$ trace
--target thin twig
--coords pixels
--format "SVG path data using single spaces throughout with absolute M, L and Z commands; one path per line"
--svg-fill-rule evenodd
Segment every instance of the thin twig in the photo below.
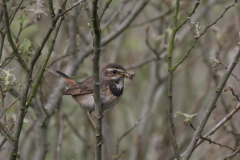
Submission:
M 237 156 L 235 155 L 240 152 L 240 147 L 238 146 L 236 150 L 230 155 L 224 158 L 223 160 L 230 160 L 228 159 L 235 157 L 233 156 Z
M 8 13 L 7 8 L 7 4 L 6 0 L 3 0 L 3 7 L 5 20 L 6 30 L 7 35 L 8 39 L 9 42 L 12 48 L 14 53 L 17 57 L 19 62 L 26 71 L 28 71 L 29 70 L 26 63 L 25 62 L 22 58 L 19 52 L 18 53 L 18 49 L 14 42 L 12 38 L 10 27 L 10 25 Z
M 115 153 L 114 157 L 118 157 L 118 152 L 120 143 L 124 137 L 128 135 L 141 121 L 147 114 L 150 108 L 149 106 L 148 109 L 146 111 L 133 126 L 125 132 L 123 133 L 121 137 L 119 137 L 116 145 Z
M 183 156 L 183 160 L 188 160 L 193 152 L 196 146 L 198 139 L 199 139 L 203 129 L 206 124 L 207 121 L 211 114 L 213 110 L 216 106 L 217 101 L 223 89 L 223 88 L 231 73 L 235 67 L 237 63 L 240 56 L 240 44 L 239 44 L 236 51 L 235 55 L 227 70 L 227 71 L 222 78 L 219 84 L 216 89 L 215 93 L 212 98 L 204 114 L 201 119 L 194 135 L 192 138 L 191 142 L 188 148 Z
M 61 17 L 60 21 L 57 26 L 55 32 L 54 36 L 53 37 L 52 41 L 50 45 L 46 59 L 44 61 L 43 65 L 41 69 L 38 77 L 37 78 L 36 82 L 33 84 L 32 91 L 28 100 L 26 104 L 27 108 L 29 106 L 32 100 L 35 95 L 36 90 L 42 78 L 44 73 L 47 66 L 47 64 L 54 48 L 55 43 L 60 27 L 64 19 L 64 17 Z
M 1 149 L 7 140 L 7 138 L 5 136 L 0 145 L 0 151 Z M 10 132 L 14 126 L 14 122 L 10 128 Z
M 234 110 L 233 110 L 228 114 L 215 126 L 207 133 L 203 136 L 206 138 L 212 135 L 222 126 L 232 118 L 232 116 L 240 110 L 240 104 L 238 104 Z M 195 148 L 196 148 L 205 140 L 202 140 L 198 141 L 198 142 Z
M 1 38 L 0 51 L 0 59 L 1 61 L 3 49 L 5 38 L 6 33 L 5 35 L 5 33 L 1 33 Z M 1 31 L 1 30 L 0 29 L 0 31 Z M 2 67 L 2 64 L 1 65 Z
M 127 153 L 127 149 L 125 149 L 121 151 L 120 154 L 118 154 L 115 158 L 114 156 L 113 160 L 118 160 L 126 151 Z
M 2 110 L 2 111 L 0 118 L 0 122 L 1 120 L 2 115 L 4 115 L 4 116 L 3 120 L 4 119 L 3 121 L 5 125 L 7 124 L 6 121 L 6 117 L 4 103 L 4 96 L 5 96 L 3 92 L 3 90 L 1 84 L 0 85 L 0 96 L 1 94 L 0 99 L 1 97 L 0 103 L 0 107 L 2 107 L 2 109 L 1 108 L 0 110 Z
M 55 15 L 54 9 L 53 6 L 53 1 L 52 0 L 48 0 L 48 3 L 47 1 L 49 8 L 49 12 L 51 16 L 51 19 L 54 19 Z
M 157 50 L 152 47 L 149 42 L 149 27 L 147 27 L 145 31 L 146 31 L 146 37 L 145 42 L 149 49 L 154 53 L 157 58 L 159 58 L 159 54 L 158 54 Z
M 221 147 L 224 147 L 229 149 L 233 151 L 234 151 L 236 150 L 226 145 L 221 144 L 218 142 L 216 142 L 212 140 L 208 137 L 209 138 L 206 138 L 201 135 L 200 138 L 207 141 L 211 144 L 211 143 L 217 145 Z M 191 124 L 193 123 L 191 123 L 189 124 L 191 128 L 192 128 L 196 131 L 195 127 Z
M 221 65 L 226 69 L 227 69 L 227 65 L 226 67 L 221 60 L 220 60 L 218 56 L 216 56 L 216 58 Z M 239 82 L 240 82 L 240 80 L 237 76 L 236 74 L 231 73 L 232 76 Z
M 128 1 L 124 1 L 122 5 L 121 3 L 121 6 L 117 8 L 119 9 L 115 10 L 116 11 L 112 14 L 111 15 L 105 23 L 103 24 L 102 29 L 103 31 L 114 19 L 115 21 L 115 19 L 117 16 L 122 10 L 125 5 Z
M 10 22 L 9 23 L 11 24 L 15 16 L 21 5 L 23 1 L 24 0 L 20 0 L 15 9 L 10 18 Z
M 132 28 L 133 28 L 142 26 L 148 23 L 150 23 L 156 21 L 165 17 L 174 11 L 174 8 L 169 8 L 171 9 L 168 9 L 165 13 L 161 14 L 158 16 L 154 18 L 148 20 L 144 22 L 138 24 L 134 24 L 129 27 Z
M 195 40 L 192 45 L 189 49 L 188 51 L 182 59 L 175 65 L 170 69 L 172 72 L 176 70 L 179 65 L 183 63 L 183 62 L 189 55 L 193 49 L 195 47 L 196 43 L 200 37 L 204 35 L 210 27 L 217 23 L 224 15 L 228 9 L 229 9 L 235 5 L 235 1 L 233 1 L 232 5 L 226 7 L 224 11 L 220 16 L 220 17 L 217 18 L 214 22 L 209 25 L 207 25 L 203 31 L 198 35 L 194 37 L 195 39 Z
M 4 136 L 6 136 L 4 137 L 8 139 L 6 140 L 8 140 L 10 144 L 14 141 L 14 137 L 10 130 L 9 131 L 8 126 L 4 126 L 0 121 L 0 133 Z
M 5 112 L 17 102 L 20 98 L 20 95 L 16 100 L 9 105 L 4 111 Z M 4 113 L 1 113 L 0 118 L 2 117 Z
M 185 59 L 189 56 L 191 52 L 195 47 L 197 40 L 194 40 L 193 44 L 192 45 L 188 50 L 188 51 L 184 57 L 175 65 L 171 68 L 171 70 L 172 72 L 176 70 L 179 65 L 183 63 Z
M 89 27 L 92 28 L 92 25 L 91 14 L 89 6 L 87 0 L 85 0 L 84 3 L 84 7 L 88 17 L 90 27 L 89 25 Z
M 237 100 L 238 101 L 240 102 L 240 98 L 239 97 L 235 92 L 232 86 L 229 85 L 225 90 L 224 88 L 224 92 L 228 91 L 229 90 L 230 90 L 232 94 Z
M 13 54 L 9 55 L 11 56 L 5 57 L 5 58 L 1 65 L 0 64 L 0 68 L 3 68 L 7 66 L 12 60 L 15 56 L 14 52 Z
M 71 10 L 75 7 L 76 7 L 81 4 L 81 3 L 85 1 L 86 0 L 81 0 L 83 1 L 78 1 L 80 2 L 75 3 L 69 8 L 68 8 L 62 12 L 56 15 L 54 19 L 54 20 L 58 20 L 57 19 L 65 14 Z
M 64 127 L 63 118 L 62 106 L 61 105 L 59 113 L 60 121 L 59 119 L 60 123 L 60 129 L 59 134 L 57 147 L 56 156 L 55 160 L 60 160 L 60 155 L 62 142 L 63 136 Z
M 177 29 L 180 29 L 185 23 L 186 25 L 186 23 L 195 12 L 198 7 L 200 3 L 200 0 L 198 0 L 195 4 L 195 6 L 192 11 L 186 19 L 178 25 Z
M 91 148 L 91 146 L 88 141 L 83 137 L 85 136 L 83 136 L 78 132 L 77 128 L 73 125 L 71 121 L 69 120 L 68 115 L 67 116 L 64 112 L 64 117 L 63 117 L 71 128 L 72 128 L 73 131 L 80 140 L 83 141 L 87 148 Z
M 113 0 L 108 0 L 105 5 L 99 17 L 99 21 L 101 21 L 102 18 L 109 6 L 112 1 Z
M 225 9 L 223 13 L 212 23 L 211 24 L 206 26 L 204 30 L 197 36 L 196 35 L 195 39 L 199 39 L 201 36 L 205 34 L 210 27 L 216 24 L 217 24 L 218 21 L 222 18 L 223 18 L 223 17 L 227 11 L 231 8 L 235 6 L 235 2 L 236 3 L 238 2 L 235 0 L 233 0 L 233 3 L 229 6 L 225 7 Z

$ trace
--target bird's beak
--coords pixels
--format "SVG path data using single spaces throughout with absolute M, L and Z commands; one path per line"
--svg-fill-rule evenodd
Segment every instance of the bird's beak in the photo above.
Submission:
M 121 75 L 125 75 L 125 72 L 122 72 L 117 75 L 123 76 Z

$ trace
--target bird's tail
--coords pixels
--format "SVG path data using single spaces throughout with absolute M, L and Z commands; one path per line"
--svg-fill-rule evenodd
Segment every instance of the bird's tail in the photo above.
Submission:
M 57 70 L 56 71 L 61 77 L 66 78 L 64 79 L 70 83 L 70 84 L 74 85 L 76 83 L 74 81 L 70 79 L 67 75 Z

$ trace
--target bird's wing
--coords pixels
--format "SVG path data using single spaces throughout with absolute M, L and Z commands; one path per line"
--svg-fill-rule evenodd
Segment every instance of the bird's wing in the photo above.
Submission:
M 91 76 L 89 77 L 83 81 L 75 84 L 66 90 L 63 94 L 64 95 L 81 95 L 93 93 L 93 76 Z

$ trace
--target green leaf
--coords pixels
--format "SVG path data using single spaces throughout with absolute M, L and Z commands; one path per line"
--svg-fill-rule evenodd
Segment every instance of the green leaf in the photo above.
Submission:
M 183 113 L 179 111 L 177 112 L 176 113 L 185 117 L 186 119 L 183 121 L 190 123 L 191 123 L 193 117 L 197 115 L 197 113 L 193 114 L 189 114 Z
M 31 41 L 28 39 L 24 38 L 24 42 L 23 47 L 24 45 L 24 50 L 28 52 L 30 47 L 31 47 Z
M 23 23 L 26 18 L 26 14 L 25 13 L 21 14 L 21 16 L 17 19 L 21 22 L 19 23 Z

